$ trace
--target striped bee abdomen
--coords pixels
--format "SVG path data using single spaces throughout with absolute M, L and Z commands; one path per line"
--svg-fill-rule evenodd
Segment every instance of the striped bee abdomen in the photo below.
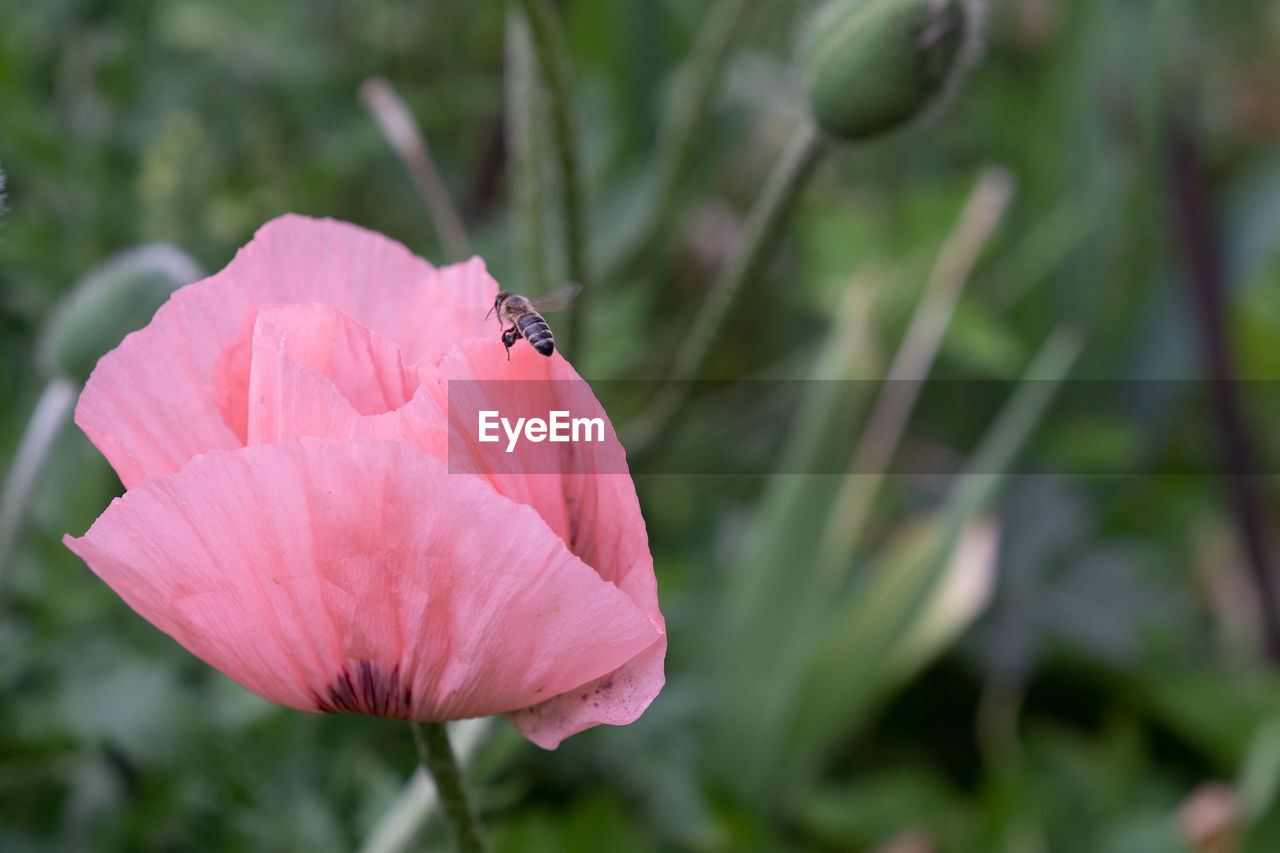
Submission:
M 550 328 L 546 321 L 538 313 L 528 313 L 518 319 L 517 326 L 521 334 L 537 352 L 545 356 L 551 356 L 554 350 L 554 338 Z

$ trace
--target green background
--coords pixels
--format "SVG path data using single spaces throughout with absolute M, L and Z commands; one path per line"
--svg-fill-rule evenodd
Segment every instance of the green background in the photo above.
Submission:
M 1174 815 L 1214 780 L 1229 786 L 1240 836 L 1222 850 L 1280 850 L 1280 686 L 1262 648 L 1237 513 L 1224 479 L 1179 464 L 1218 440 L 1214 415 L 1187 383 L 1151 383 L 1127 405 L 1088 419 L 1037 416 L 1015 467 L 983 500 L 965 504 L 944 477 L 888 476 L 860 539 L 839 557 L 832 596 L 814 601 L 814 533 L 802 523 L 831 513 L 842 478 L 816 478 L 788 496 L 777 478 L 647 475 L 642 454 L 633 463 L 669 629 L 668 685 L 637 724 L 593 729 L 545 753 L 498 720 L 474 755 L 470 774 L 497 850 L 871 850 L 908 832 L 937 851 L 1190 851 Z M 850 287 L 881 283 L 853 376 L 882 377 L 975 179 L 989 165 L 1007 168 L 1017 189 L 947 325 L 933 370 L 970 378 L 1016 380 L 1055 329 L 1070 327 L 1084 343 L 1070 375 L 1086 379 L 1192 380 L 1205 371 L 1170 169 L 1171 127 L 1196 139 L 1227 274 L 1225 333 L 1239 379 L 1280 376 L 1280 10 L 1274 2 L 992 0 L 981 60 L 948 110 L 888 137 L 832 150 L 786 225 L 779 251 L 710 358 L 714 377 L 810 377 L 850 322 L 836 310 Z M 349 220 L 392 236 L 435 263 L 445 259 L 421 200 L 356 94 L 366 77 L 385 76 L 412 108 L 475 245 L 503 286 L 529 290 L 535 280 L 521 260 L 504 132 L 504 4 L 492 0 L 252 2 L 245 0 L 0 0 L 0 166 L 7 175 L 7 213 L 0 222 L 0 451 L 9 461 L 50 372 L 37 357 L 42 330 L 72 285 L 114 253 L 143 243 L 171 243 L 214 272 L 268 219 L 287 211 Z M 75 428 L 64 430 L 25 505 L 25 528 L 0 567 L 0 850 L 352 850 L 372 836 L 415 767 L 409 729 L 391 720 L 307 715 L 270 706 L 209 669 L 134 614 L 59 542 L 83 531 L 122 487 L 97 452 Z M 737 249 L 746 210 L 805 108 L 794 54 L 809 2 L 748 3 L 697 134 L 672 213 L 640 263 L 613 269 L 653 187 L 652 152 L 677 71 L 710 4 L 701 0 L 567 0 L 559 4 L 572 61 L 578 154 L 587 200 L 594 305 L 575 360 L 589 378 L 661 378 L 717 272 Z M 983 516 L 1002 532 L 989 605 L 930 640 L 956 537 Z M 949 444 L 950 412 L 922 407 L 901 445 L 958 471 L 970 449 Z M 694 441 L 721 442 L 726 421 L 742 415 L 705 394 L 681 416 Z M 1248 431 L 1263 462 L 1274 457 L 1280 414 L 1240 385 Z M 796 437 L 796 451 L 850 458 L 866 408 L 821 439 Z M 1277 540 L 1275 480 L 1253 477 L 1266 541 Z M 566 275 L 554 226 L 547 243 L 552 278 Z M 445 844 L 435 820 L 412 837 L 414 846 Z M 744 443 L 743 452 L 767 461 L 778 449 Z M 795 625 L 815 629 L 795 651 Z

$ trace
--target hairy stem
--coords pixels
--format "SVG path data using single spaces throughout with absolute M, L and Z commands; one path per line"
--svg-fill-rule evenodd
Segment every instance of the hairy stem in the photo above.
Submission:
M 3 491 L 0 495 L 0 577 L 20 534 L 23 514 L 39 473 L 58 434 L 67 421 L 76 401 L 79 389 L 70 379 L 56 377 L 46 386 L 29 420 L 5 479 Z
M 580 354 L 592 290 L 586 256 L 586 232 L 583 194 L 577 161 L 574 136 L 575 118 L 571 96 L 571 65 L 562 27 L 554 8 L 548 0 L 519 0 L 527 18 L 541 75 L 548 88 L 553 141 L 560 175 L 560 203 L 565 235 L 565 253 L 569 279 L 583 288 L 572 306 L 568 318 L 569 346 Z
M 420 829 L 440 808 L 440 800 L 437 788 L 425 768 L 420 765 L 410 776 L 395 799 L 358 848 L 359 853 L 400 853 L 411 848 Z M 452 725 L 451 740 L 460 764 L 465 767 L 491 731 L 494 717 L 463 720 Z
M 510 166 L 512 202 L 517 213 L 515 226 L 521 269 L 530 294 L 544 294 L 550 289 L 545 243 L 547 232 L 545 193 L 547 189 L 544 170 L 545 123 L 542 119 L 546 96 L 535 59 L 528 20 L 522 9 L 513 6 L 508 9 L 506 27 L 506 127 L 511 155 Z
M 607 268 L 606 280 L 611 280 L 635 267 L 654 251 L 665 226 L 673 221 L 679 190 L 711 112 L 710 105 L 743 14 L 746 0 L 716 0 L 704 18 L 687 59 L 677 73 L 674 90 L 660 119 L 656 142 L 652 172 L 656 188 L 651 204 L 634 236 Z
M 742 251 L 717 279 L 695 319 L 692 327 L 676 357 L 669 380 L 663 387 L 630 436 L 632 450 L 642 450 L 658 435 L 687 396 L 689 380 L 699 378 L 715 345 L 733 317 L 736 309 L 753 290 L 780 241 L 796 202 L 828 146 L 826 138 L 813 122 L 806 118 L 794 133 L 754 202 L 746 222 Z
M 407 106 L 386 80 L 374 77 L 365 81 L 360 88 L 360 99 L 376 121 L 388 142 L 403 162 L 427 210 L 448 259 L 458 263 L 471 255 L 470 244 L 459 213 L 430 154 L 429 148 Z
M 411 722 L 420 762 L 435 781 L 443 814 L 457 848 L 464 853 L 483 853 L 488 850 L 479 819 L 449 741 L 444 723 L 429 722 L 425 723 Z

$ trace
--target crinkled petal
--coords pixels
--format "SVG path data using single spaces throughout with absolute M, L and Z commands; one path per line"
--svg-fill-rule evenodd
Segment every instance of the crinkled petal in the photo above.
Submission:
M 551 412 L 568 410 L 575 417 L 607 417 L 588 386 L 558 353 L 546 358 L 520 342 L 512 350 L 509 363 L 500 340 L 462 340 L 440 361 L 439 380 L 450 401 L 450 470 L 476 470 L 502 494 L 536 509 L 549 528 L 604 579 L 619 586 L 648 617 L 661 636 L 650 648 L 617 670 L 589 684 L 509 716 L 513 724 L 532 741 L 550 749 L 571 734 L 600 723 L 627 724 L 639 716 L 664 685 L 665 624 L 658 605 L 655 575 L 642 514 L 621 446 L 610 424 L 603 442 L 574 442 L 558 445 L 519 443 L 513 452 L 459 440 L 459 433 L 474 439 L 478 424 L 473 418 L 478 410 Z M 553 469 L 547 466 L 546 452 L 561 454 Z M 478 384 L 473 380 L 515 380 L 496 384 Z
M 648 539 L 624 451 L 603 409 L 589 386 L 557 352 L 548 359 L 521 342 L 514 349 L 509 363 L 499 340 L 470 339 L 459 342 L 441 361 L 434 393 L 449 414 L 454 441 L 450 443 L 451 470 L 475 471 L 490 480 L 498 491 L 517 501 L 534 507 L 557 535 L 588 564 L 657 614 L 657 601 L 651 561 L 646 566 L 642 558 L 649 555 Z M 513 452 L 505 452 L 505 440 L 478 451 L 476 411 L 536 411 L 545 416 L 553 410 L 568 411 L 575 417 L 601 417 L 605 422 L 604 441 L 579 441 L 556 445 L 556 464 L 550 467 L 544 454 L 553 445 L 518 442 Z M 471 440 L 456 440 L 460 432 Z
M 333 710 L 438 720 L 512 711 L 603 677 L 662 639 L 646 612 L 575 557 L 530 508 L 512 504 L 477 477 L 448 474 L 442 462 L 404 444 L 297 438 L 286 442 L 200 456 L 172 477 L 146 479 L 115 501 L 82 538 L 65 540 L 131 607 L 204 660 L 266 699 L 304 710 Z
M 665 684 L 664 666 L 667 643 L 665 634 L 647 649 L 611 673 L 540 703 L 505 715 L 518 731 L 533 743 L 546 749 L 554 749 L 567 737 L 600 724 L 625 725 L 633 722 L 641 716 Z
M 240 402 L 229 391 L 227 399 L 236 411 L 243 410 L 245 441 L 248 445 L 267 444 L 299 437 L 402 441 L 444 461 L 447 447 L 447 429 L 444 415 L 429 392 L 417 385 L 417 371 L 405 370 L 393 343 L 323 305 L 293 305 L 265 307 L 258 315 L 253 330 L 228 349 L 228 362 L 251 377 L 244 381 L 229 370 L 220 380 L 229 389 L 243 389 Z M 332 371 L 331 349 L 324 344 L 336 335 L 344 345 L 339 351 L 351 362 Z M 317 347 L 304 345 L 327 327 L 329 331 Z M 352 403 L 353 398 L 365 408 L 379 413 L 362 415 Z M 301 326 L 301 334 L 295 337 L 287 332 L 292 325 Z M 414 385 L 413 398 L 404 399 Z M 370 377 L 370 382 L 360 382 L 362 376 Z
M 440 272 L 393 240 L 347 223 L 288 215 L 266 223 L 221 273 L 176 291 L 147 327 L 128 336 L 117 349 L 104 356 L 91 376 L 77 406 L 76 421 L 104 454 L 128 487 L 145 476 L 163 476 L 177 472 L 194 454 L 242 446 L 243 438 L 220 410 L 215 378 L 223 353 L 252 321 L 258 306 L 275 303 L 322 302 L 398 343 L 408 364 L 414 364 L 429 353 L 443 352 L 444 342 L 492 331 L 483 318 L 498 289 L 478 258 Z
M 324 377 L 357 415 L 379 415 L 399 408 L 411 399 L 418 384 L 417 375 L 405 368 L 395 342 L 365 327 L 331 307 L 314 303 L 263 307 L 258 313 L 251 343 L 252 352 L 247 397 L 247 444 L 260 444 L 279 440 L 285 435 L 317 434 L 279 423 L 282 417 L 296 419 L 304 423 L 323 417 L 332 406 L 326 389 L 314 414 L 308 411 L 314 381 L 305 381 L 303 371 Z

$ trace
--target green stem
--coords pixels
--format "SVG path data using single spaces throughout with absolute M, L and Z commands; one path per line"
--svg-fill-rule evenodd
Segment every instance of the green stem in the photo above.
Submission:
M 997 167 L 983 171 L 943 246 L 857 444 L 842 490 L 831 507 L 830 522 L 818 548 L 817 575 L 824 577 L 828 589 L 838 588 L 870 515 L 871 508 L 936 356 L 961 294 L 980 255 L 996 229 L 1012 197 L 1014 186 L 1010 173 Z
M 1036 354 L 1012 394 L 967 460 L 946 498 L 946 504 L 959 518 L 972 518 L 991 500 L 1014 457 L 1043 416 L 1059 387 L 1075 362 L 1083 345 L 1083 338 L 1075 328 L 1064 324 L 1054 330 Z
M 677 355 L 668 381 L 633 432 L 629 448 L 637 451 L 644 448 L 658 435 L 687 396 L 689 380 L 697 379 L 705 368 L 709 355 L 733 317 L 735 308 L 750 294 L 778 245 L 799 195 L 812 175 L 823 153 L 829 150 L 826 137 L 807 117 L 794 133 L 754 202 L 745 225 L 744 248 L 714 284 Z
M 69 379 L 59 377 L 50 381 L 42 393 L 28 422 L 4 481 L 3 490 L 0 494 L 0 579 L 3 579 L 4 568 L 17 542 L 27 504 L 37 483 L 39 474 L 59 433 L 68 420 L 77 399 L 80 388 Z
M 360 91 L 361 99 L 376 121 L 388 142 L 404 164 L 432 222 L 447 258 L 454 263 L 466 260 L 471 254 L 470 243 L 459 212 L 432 157 L 425 139 L 409 108 L 386 80 L 374 77 L 364 81 Z
M 694 322 L 693 328 L 677 356 L 673 373 L 680 378 L 696 378 L 703 370 L 712 347 L 717 341 L 731 318 L 731 310 L 740 300 L 739 295 L 749 292 L 756 283 L 780 240 L 797 198 L 811 176 L 826 146 L 823 134 L 810 120 L 806 119 L 791 138 L 753 205 L 745 226 L 744 250 L 717 281 Z
M 547 231 L 544 201 L 545 186 L 544 161 L 545 108 L 546 94 L 538 73 L 527 16 L 515 6 L 508 8 L 506 36 L 506 124 L 511 162 L 510 171 L 513 202 L 518 213 L 515 228 L 526 292 L 535 295 L 545 294 L 550 288 L 546 252 L 544 247 Z
M 704 19 L 687 59 L 678 72 L 674 88 L 658 130 L 652 171 L 657 189 L 642 223 L 633 237 L 608 267 L 604 279 L 611 281 L 634 268 L 653 252 L 665 227 L 674 221 L 676 201 L 697 142 L 705 136 L 702 130 L 711 115 L 710 104 L 735 35 L 742 19 L 746 0 L 716 0 Z
M 455 758 L 444 723 L 429 722 L 423 723 L 411 722 L 420 763 L 434 779 L 445 819 L 457 848 L 464 853 L 483 853 L 488 849 L 474 804 L 470 798 L 459 766 Z
M 583 196 L 575 153 L 574 136 L 575 117 L 570 93 L 571 65 L 563 31 L 555 10 L 548 0 L 519 0 L 527 17 L 541 74 L 548 87 L 553 138 L 560 175 L 560 203 L 564 226 L 566 259 L 569 279 L 582 286 L 582 291 L 573 304 L 568 319 L 569 344 L 579 353 L 582 349 L 582 337 L 592 289 L 588 274 L 585 248 L 586 236 Z
M 419 766 L 412 773 L 388 809 L 372 828 L 357 850 L 361 853 L 401 853 L 412 846 L 420 828 L 440 809 L 440 799 L 437 787 L 423 766 Z M 450 726 L 450 739 L 459 763 L 465 768 L 492 729 L 494 717 L 464 720 Z

